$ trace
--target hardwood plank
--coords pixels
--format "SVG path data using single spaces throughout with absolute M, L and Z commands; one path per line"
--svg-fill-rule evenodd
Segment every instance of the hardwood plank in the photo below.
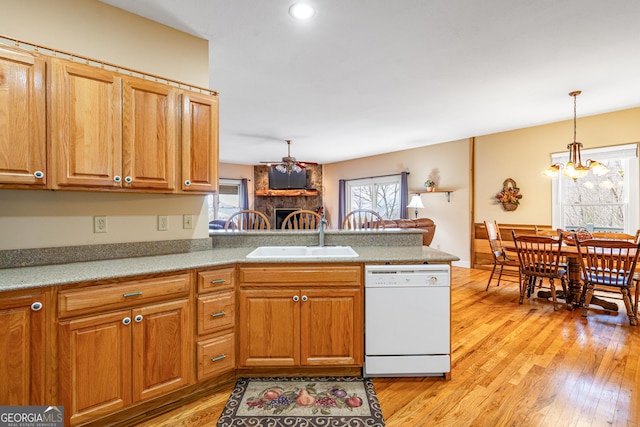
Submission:
M 515 283 L 485 289 L 489 271 L 454 267 L 452 282 L 452 378 L 450 382 L 437 377 L 415 378 L 375 378 L 374 382 L 387 427 L 436 426 L 614 426 L 639 427 L 640 414 L 640 333 L 637 327 L 630 326 L 624 308 L 616 315 L 591 310 L 587 318 L 582 318 L 580 310 L 554 312 L 551 302 L 533 297 L 518 305 L 519 289 Z M 191 404 L 138 424 L 144 427 L 215 425 L 234 384 L 230 384 Z

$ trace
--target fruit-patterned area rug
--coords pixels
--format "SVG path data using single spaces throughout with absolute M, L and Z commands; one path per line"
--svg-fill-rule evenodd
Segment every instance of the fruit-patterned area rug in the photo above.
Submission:
M 239 378 L 217 424 L 217 427 L 345 427 L 381 427 L 385 425 L 373 384 L 370 380 L 356 377 L 294 377 L 290 378 Z

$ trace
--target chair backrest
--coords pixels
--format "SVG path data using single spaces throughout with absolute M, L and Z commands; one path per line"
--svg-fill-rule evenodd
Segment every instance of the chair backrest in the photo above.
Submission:
M 311 210 L 299 210 L 291 213 L 284 218 L 281 229 L 286 230 L 313 230 L 318 228 L 321 220 L 321 215 Z
M 562 234 L 557 237 L 546 236 L 524 235 L 518 236 L 512 229 L 512 234 L 519 260 L 521 273 L 525 275 L 543 277 L 557 277 L 561 266 L 561 249 L 563 242 Z
M 499 260 L 504 259 L 505 255 L 505 251 L 503 246 L 503 242 L 501 237 L 501 233 L 498 225 L 496 221 L 486 221 L 485 219 L 484 223 L 492 255 L 495 261 Z
M 597 239 L 617 240 L 621 240 L 628 241 L 633 243 L 637 242 L 640 229 L 635 236 L 630 234 L 618 232 L 594 232 L 591 234 L 592 238 Z
M 582 241 L 577 241 L 577 247 L 579 252 L 583 279 L 592 283 L 600 285 L 623 287 L 629 287 L 633 278 L 634 273 L 640 252 L 640 243 L 633 243 L 628 241 L 622 240 L 589 239 Z
M 231 215 L 225 224 L 225 230 L 263 230 L 270 229 L 270 223 L 268 218 L 261 212 L 253 210 L 241 210 Z
M 385 224 L 383 218 L 375 211 L 367 209 L 358 209 L 350 212 L 344 218 L 342 225 L 342 229 L 352 230 L 369 229 L 385 229 Z

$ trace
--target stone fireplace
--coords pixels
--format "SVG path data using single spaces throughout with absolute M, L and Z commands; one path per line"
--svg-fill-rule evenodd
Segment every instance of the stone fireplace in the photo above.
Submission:
M 289 213 L 293 211 L 302 209 L 316 211 L 322 206 L 322 166 L 307 166 L 307 185 L 305 190 L 269 190 L 268 179 L 268 166 L 264 165 L 254 166 L 254 185 L 255 189 L 254 200 L 254 209 L 265 214 L 269 219 L 272 229 L 279 228 L 285 216 Z

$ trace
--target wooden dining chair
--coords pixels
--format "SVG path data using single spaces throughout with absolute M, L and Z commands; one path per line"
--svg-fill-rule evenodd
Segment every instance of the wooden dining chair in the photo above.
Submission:
M 580 255 L 581 269 L 585 295 L 582 316 L 586 318 L 594 292 L 598 291 L 607 294 L 621 294 L 631 326 L 637 326 L 637 317 L 639 293 L 637 284 L 633 277 L 640 253 L 640 243 L 634 243 L 627 241 L 619 240 L 590 239 L 583 241 L 578 241 L 577 246 Z M 630 299 L 630 291 L 635 288 L 633 301 Z
M 618 240 L 629 241 L 629 242 L 636 243 L 640 234 L 640 230 L 638 230 L 635 235 L 619 232 L 594 232 L 590 235 L 595 239 Z
M 344 218 L 342 225 L 342 229 L 353 230 L 376 229 L 385 229 L 385 224 L 383 218 L 375 211 L 367 209 L 358 209 L 350 212 Z
M 225 224 L 224 229 L 227 230 L 265 230 L 270 229 L 270 223 L 268 218 L 261 212 L 253 210 L 241 210 L 231 215 Z
M 522 304 L 525 296 L 530 297 L 537 283 L 543 284 L 544 279 L 548 279 L 555 312 L 559 309 L 556 293 L 555 280 L 560 280 L 565 297 L 567 293 L 566 279 L 567 273 L 566 267 L 563 267 L 561 252 L 563 242 L 562 234 L 557 238 L 547 236 L 517 235 L 512 229 L 512 234 L 519 260 L 520 278 L 520 294 L 519 303 Z
M 281 226 L 281 229 L 286 230 L 314 230 L 318 228 L 321 220 L 321 215 L 311 210 L 299 210 L 291 213 L 285 217 Z
M 499 227 L 496 221 L 484 221 L 485 228 L 491 251 L 493 260 L 493 266 L 485 291 L 487 291 L 495 274 L 496 270 L 499 267 L 497 286 L 499 286 L 505 266 L 509 270 L 519 273 L 519 263 L 517 257 L 510 257 L 504 247 Z

